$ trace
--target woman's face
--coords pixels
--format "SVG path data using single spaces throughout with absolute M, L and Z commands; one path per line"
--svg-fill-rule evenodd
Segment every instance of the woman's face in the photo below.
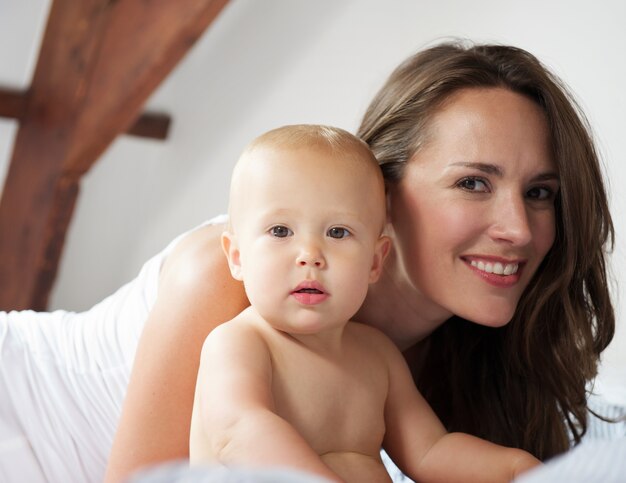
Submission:
M 555 219 L 554 200 L 559 188 L 558 173 L 551 156 L 546 118 L 540 107 L 527 98 L 502 88 L 460 90 L 431 119 L 425 144 L 407 164 L 403 178 L 390 192 L 389 206 L 395 241 L 397 269 L 416 296 L 425 312 L 443 320 L 454 314 L 480 324 L 495 327 L 505 325 L 511 320 L 521 295 L 553 243 L 555 236 Z

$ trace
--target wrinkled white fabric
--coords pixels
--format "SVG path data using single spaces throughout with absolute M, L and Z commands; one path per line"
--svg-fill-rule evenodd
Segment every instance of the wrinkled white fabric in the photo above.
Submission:
M 599 440 L 626 439 L 626 406 L 618 404 L 614 404 L 608 401 L 600 395 L 592 394 L 588 399 L 588 405 L 593 413 L 588 413 L 588 425 L 587 432 L 583 438 L 584 442 Z M 609 419 L 611 422 L 604 421 L 596 415 Z M 624 380 L 623 385 L 626 389 L 626 380 Z
M 612 440 L 593 440 L 585 442 L 561 456 L 555 457 L 544 466 L 533 469 L 513 481 L 518 483 L 623 483 L 626 479 L 626 437 Z
M 63 311 L 40 313 L 29 311 L 0 312 L 0 482 L 22 482 L 81 483 L 102 481 L 110 448 L 126 390 L 138 340 L 148 314 L 156 299 L 159 273 L 163 261 L 184 233 L 145 264 L 136 278 L 86 312 L 79 313 Z M 225 220 L 222 216 L 206 223 L 217 223 Z
M 332 483 L 324 478 L 290 468 L 256 468 L 213 466 L 194 466 L 190 467 L 186 461 L 157 465 L 142 471 L 131 477 L 128 483 Z

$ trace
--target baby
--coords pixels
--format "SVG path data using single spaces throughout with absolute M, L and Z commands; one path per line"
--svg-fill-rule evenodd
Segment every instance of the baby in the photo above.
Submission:
M 243 281 L 251 306 L 233 319 L 213 330 L 204 343 L 195 397 L 190 440 L 190 462 L 256 467 L 291 467 L 336 481 L 359 482 L 390 482 L 380 456 L 381 445 L 404 473 L 418 481 L 507 481 L 540 462 L 524 451 L 502 447 L 465 434 L 448 433 L 416 388 L 402 354 L 384 334 L 369 326 L 350 321 L 364 300 L 370 283 L 377 281 L 391 242 L 383 233 L 386 218 L 384 184 L 378 164 L 365 143 L 341 129 L 322 126 L 286 126 L 261 135 L 246 148 L 233 172 L 229 208 L 230 226 L 221 238 L 233 278 Z

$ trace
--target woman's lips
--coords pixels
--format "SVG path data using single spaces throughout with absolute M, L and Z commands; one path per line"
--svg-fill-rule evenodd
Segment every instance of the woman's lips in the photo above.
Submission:
M 522 271 L 525 261 L 517 260 L 508 260 L 496 258 L 485 258 L 484 257 L 463 257 L 462 259 L 471 270 L 489 284 L 498 287 L 507 288 L 513 286 L 520 280 Z
M 291 293 L 298 302 L 304 305 L 315 305 L 320 303 L 327 299 L 329 295 L 318 281 L 304 281 L 297 286 Z

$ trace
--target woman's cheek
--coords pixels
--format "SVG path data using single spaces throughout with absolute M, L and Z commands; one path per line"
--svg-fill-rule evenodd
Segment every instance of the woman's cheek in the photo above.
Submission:
M 538 252 L 545 256 L 554 243 L 556 236 L 556 223 L 554 210 L 550 210 L 538 219 L 532 231 L 533 235 L 533 239 L 537 252 Z

